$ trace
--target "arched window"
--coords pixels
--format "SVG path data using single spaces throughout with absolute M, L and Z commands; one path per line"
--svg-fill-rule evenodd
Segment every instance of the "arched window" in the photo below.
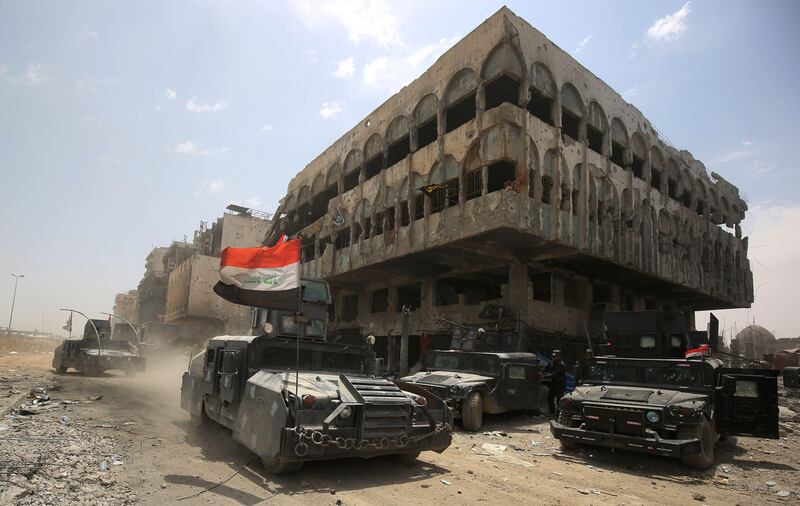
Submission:
M 436 140 L 438 136 L 438 124 L 437 120 L 438 100 L 434 94 L 428 94 L 420 100 L 415 109 L 414 114 L 414 127 L 416 132 L 417 150 L 421 149 Z
M 459 201 L 459 178 L 460 168 L 456 160 L 451 156 L 446 156 L 443 164 L 437 163 L 433 168 L 429 174 L 428 185 L 436 185 L 439 187 L 428 193 L 428 197 L 430 200 L 430 213 L 434 214 L 441 211 L 447 207 L 458 205 Z
M 697 214 L 700 216 L 705 216 L 707 210 L 706 205 L 707 193 L 705 189 L 705 185 L 702 181 L 698 180 L 695 185 L 697 192 L 696 205 L 695 209 Z
M 377 175 L 385 168 L 384 163 L 385 162 L 383 150 L 383 144 L 379 135 L 374 133 L 367 141 L 364 148 L 364 160 L 365 180 L 368 180 Z
M 588 147 L 597 153 L 603 155 L 604 153 L 604 140 L 608 125 L 605 114 L 597 102 L 593 101 L 589 104 L 588 112 L 587 131 Z
M 612 146 L 611 160 L 622 169 L 626 167 L 627 152 L 629 144 L 629 141 L 627 131 L 622 121 L 616 118 L 612 122 L 611 126 Z
M 644 141 L 641 135 L 637 131 L 632 137 L 631 145 L 632 161 L 631 166 L 634 176 L 640 179 L 644 179 L 644 173 L 646 157 L 646 149 Z
M 674 159 L 670 158 L 667 163 L 667 186 L 668 196 L 673 199 L 678 201 L 678 183 L 679 179 L 678 168 L 676 161 Z
M 476 114 L 476 99 L 477 77 L 472 69 L 466 68 L 457 72 L 448 85 L 445 95 L 445 131 L 450 132 L 475 118 Z
M 397 116 L 390 124 L 386 133 L 387 155 L 386 165 L 389 167 L 402 160 L 411 152 L 410 145 L 410 138 L 407 118 L 403 116 Z
M 411 190 L 413 197 L 413 203 L 412 216 L 415 221 L 424 217 L 425 209 L 425 195 L 422 190 L 425 185 L 425 181 L 422 175 L 412 171 L 411 178 Z
M 485 101 L 485 111 L 507 102 L 517 105 L 519 100 L 519 94 L 523 73 L 523 67 L 518 56 L 510 44 L 504 42 L 493 50 L 484 63 L 482 71 L 482 77 L 485 83 L 484 89 Z
M 660 150 L 654 146 L 651 150 L 651 179 L 650 181 L 652 188 L 661 191 L 662 187 L 662 182 L 664 178 L 664 166 L 663 157 Z
M 408 199 L 409 193 L 409 181 L 407 177 L 405 177 L 400 187 L 399 197 L 400 201 L 400 226 L 408 226 L 410 223 L 411 212 Z
M 584 114 L 584 107 L 578 91 L 569 83 L 565 83 L 562 87 L 561 93 L 562 133 L 577 141 L 582 139 L 580 130 L 582 121 Z
M 344 178 L 344 193 L 358 186 L 361 167 L 360 158 L 357 151 L 353 150 L 346 156 L 343 168 Z
M 553 104 L 556 96 L 556 87 L 555 82 L 550 72 L 544 64 L 537 62 L 532 65 L 530 78 L 531 88 L 530 92 L 531 97 L 527 107 L 528 111 L 533 115 L 549 125 L 554 126 Z
M 385 219 L 384 230 L 386 231 L 395 230 L 395 211 L 396 195 L 394 189 L 390 187 L 386 187 L 384 197 L 384 209 Z
M 328 201 L 325 197 L 325 176 L 322 174 L 318 174 L 311 186 L 312 195 L 308 223 L 312 223 L 324 215 L 327 210 L 327 205 Z
M 541 199 L 543 204 L 550 205 L 554 199 L 553 191 L 554 187 L 554 176 L 558 170 L 558 153 L 554 150 L 550 150 L 545 153 L 541 180 L 542 192 Z

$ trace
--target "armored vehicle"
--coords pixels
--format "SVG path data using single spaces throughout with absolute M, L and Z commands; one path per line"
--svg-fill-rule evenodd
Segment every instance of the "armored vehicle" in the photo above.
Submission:
M 456 418 L 460 418 L 463 428 L 476 432 L 481 427 L 484 413 L 494 414 L 517 410 L 533 410 L 539 413 L 547 413 L 547 386 L 541 383 L 540 362 L 535 354 L 522 352 L 468 352 L 457 350 L 428 352 L 427 370 L 401 379 L 403 383 L 417 385 L 442 398 L 453 411 Z
M 713 465 L 715 445 L 720 435 L 730 434 L 778 439 L 777 371 L 762 369 L 732 369 L 722 367 L 722 362 L 716 358 L 678 359 L 660 359 L 597 357 L 588 360 L 584 365 L 582 384 L 560 400 L 558 421 L 551 421 L 551 432 L 566 450 L 582 444 L 622 449 L 681 458 L 684 464 L 694 468 L 705 469 Z
M 57 373 L 63 374 L 71 367 L 86 375 L 91 376 L 101 375 L 105 370 L 119 370 L 124 371 L 126 375 L 132 376 L 145 369 L 145 360 L 127 340 L 114 340 L 110 339 L 111 329 L 108 320 L 94 319 L 86 323 L 82 339 L 69 339 L 65 340 L 55 348 L 52 364 Z
M 452 415 L 443 401 L 425 390 L 414 385 L 397 384 L 376 375 L 374 354 L 368 346 L 336 344 L 325 341 L 326 308 L 330 303 L 329 288 L 323 281 L 303 280 L 304 292 L 302 318 L 292 312 L 268 309 L 255 309 L 253 323 L 257 336 L 218 336 L 209 340 L 205 350 L 193 358 L 182 380 L 181 407 L 190 412 L 196 423 L 211 420 L 232 430 L 232 437 L 260 457 L 268 471 L 277 474 L 298 471 L 306 461 L 351 457 L 368 458 L 383 455 L 398 455 L 401 460 L 412 461 L 424 450 L 443 451 L 451 443 Z

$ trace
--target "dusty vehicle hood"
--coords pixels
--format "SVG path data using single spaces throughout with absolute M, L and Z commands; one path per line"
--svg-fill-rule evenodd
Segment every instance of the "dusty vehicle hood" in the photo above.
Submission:
M 707 394 L 650 387 L 638 387 L 606 385 L 604 386 L 580 386 L 567 396 L 579 401 L 604 402 L 627 402 L 641 404 L 664 405 L 671 405 L 688 401 L 705 401 L 709 398 Z
M 338 373 L 309 372 L 300 372 L 298 376 L 294 371 L 284 371 L 278 372 L 261 369 L 271 376 L 281 378 L 283 392 L 294 395 L 296 390 L 300 397 L 307 394 L 314 395 L 318 403 L 326 403 L 337 398 L 343 401 L 356 401 L 346 388 L 341 388 Z M 343 373 L 350 378 L 366 378 L 367 376 L 360 374 Z M 387 386 L 395 387 L 391 381 L 383 378 L 373 378 L 378 380 L 383 379 Z M 413 401 L 408 397 L 408 404 Z
M 439 371 L 432 371 L 428 372 L 420 372 L 416 374 L 402 378 L 399 381 L 418 384 L 422 385 L 439 386 L 445 387 L 455 385 L 463 386 L 487 383 L 497 379 L 492 377 L 463 372 Z

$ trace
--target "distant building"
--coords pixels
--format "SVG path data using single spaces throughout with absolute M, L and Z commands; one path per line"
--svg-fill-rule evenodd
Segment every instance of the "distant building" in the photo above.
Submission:
M 145 273 L 138 286 L 137 295 L 137 321 L 141 324 L 148 322 L 163 321 L 165 312 L 168 278 L 171 271 L 180 263 L 193 253 L 193 245 L 185 242 L 173 241 L 169 247 L 158 247 L 153 249 L 146 258 Z
M 764 355 L 776 352 L 776 339 L 773 333 L 759 325 L 754 324 L 745 328 L 738 333 L 731 343 L 731 348 L 732 354 L 753 360 L 764 360 Z
M 127 292 L 116 294 L 115 301 L 113 309 L 113 313 L 122 317 L 130 321 L 135 324 L 138 318 L 137 309 L 138 292 L 134 289 Z
M 271 222 L 267 219 L 257 216 L 251 210 L 237 207 L 237 213 L 226 213 L 210 226 L 203 222 L 195 233 L 192 255 L 188 256 L 169 273 L 166 298 L 165 322 L 190 326 L 197 335 L 205 337 L 224 333 L 235 334 L 248 333 L 250 328 L 250 312 L 249 308 L 232 304 L 222 299 L 213 292 L 213 287 L 219 280 L 219 263 L 222 250 L 228 247 L 260 247 Z

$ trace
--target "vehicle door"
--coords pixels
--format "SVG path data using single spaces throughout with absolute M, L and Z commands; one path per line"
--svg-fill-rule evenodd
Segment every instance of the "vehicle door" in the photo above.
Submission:
M 509 363 L 503 365 L 503 370 L 502 385 L 501 389 L 502 397 L 500 404 L 507 407 L 508 410 L 519 409 L 537 409 L 537 384 L 538 382 L 537 367 L 531 364 L 519 363 Z
M 217 364 L 217 368 L 219 380 L 219 395 L 225 406 L 225 403 L 232 404 L 238 402 L 242 375 L 243 352 L 239 350 L 222 349 L 218 351 Z
M 719 433 L 778 439 L 778 404 L 777 381 L 778 371 L 762 369 L 731 369 L 723 368 L 718 370 L 719 379 L 716 391 L 716 404 L 715 408 L 716 428 Z

